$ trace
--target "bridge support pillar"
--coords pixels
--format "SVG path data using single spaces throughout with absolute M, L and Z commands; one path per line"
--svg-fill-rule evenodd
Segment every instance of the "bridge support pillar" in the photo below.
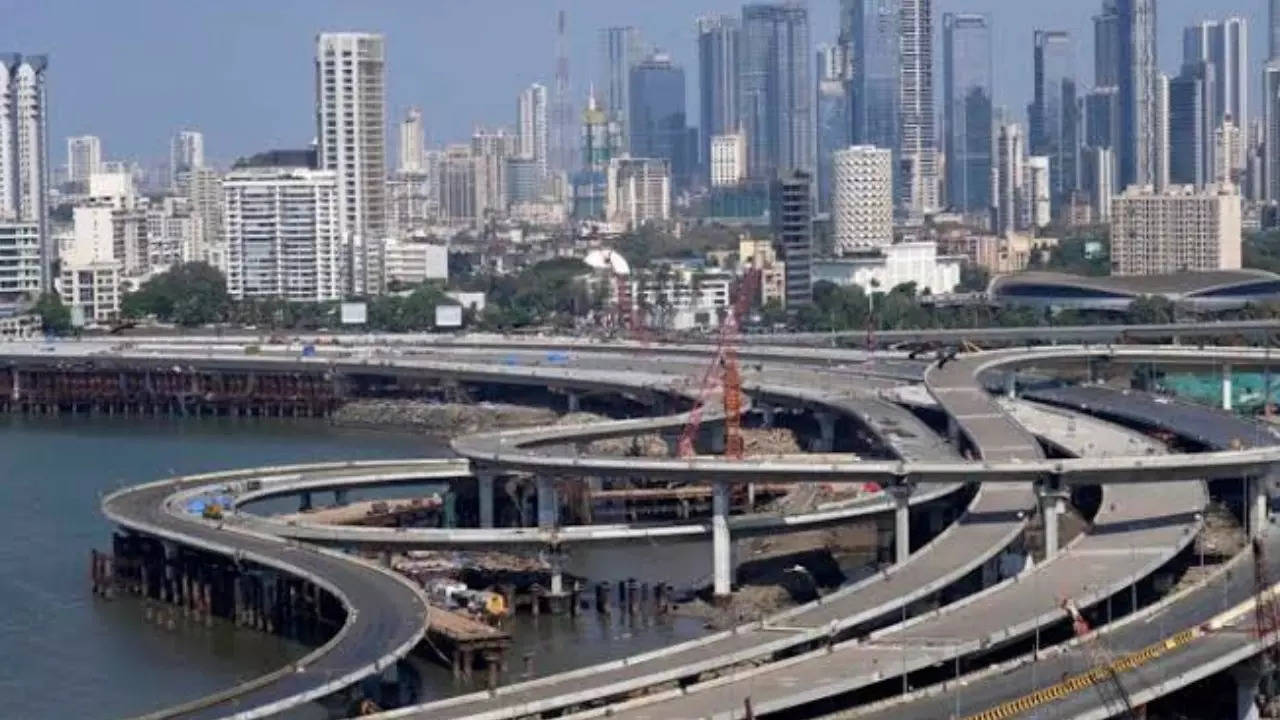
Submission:
M 537 518 L 538 528 L 544 530 L 554 529 L 558 524 L 558 497 L 554 477 L 537 476 L 536 481 Z
M 1271 475 L 1260 475 L 1247 479 L 1247 485 L 1246 502 L 1248 531 L 1252 537 L 1260 537 L 1266 534 L 1269 522 L 1268 501 L 1268 486 Z
M 1039 496 L 1043 528 L 1044 546 L 1044 559 L 1048 560 L 1054 557 L 1059 549 L 1059 516 L 1064 510 L 1064 492 L 1054 489 L 1040 489 Z
M 834 413 L 821 411 L 813 413 L 819 427 L 819 437 L 814 444 L 814 451 L 822 453 L 829 453 L 834 451 L 835 431 L 835 427 L 836 417 Z
M 732 553 L 728 519 L 730 500 L 730 492 L 728 483 L 717 481 L 712 484 L 712 521 L 714 597 L 719 598 L 727 598 L 731 593 Z
M 1227 411 L 1232 410 L 1233 379 L 1233 369 L 1231 363 L 1225 363 L 1222 368 L 1221 385 L 1222 383 L 1222 408 Z
M 1262 672 L 1253 661 L 1232 667 L 1230 673 L 1236 684 L 1236 720 L 1259 720 L 1260 714 L 1256 699 Z
M 335 504 L 339 506 L 343 506 L 347 504 L 348 500 L 348 491 L 344 488 L 333 490 Z
M 762 418 L 762 427 L 769 430 L 775 426 L 776 418 L 776 409 L 773 405 L 765 404 L 759 407 Z
M 11 396 L 12 401 L 16 403 L 21 400 L 21 384 L 20 380 L 21 374 L 19 370 L 14 366 L 11 370 L 12 383 Z
M 902 564 L 910 557 L 910 511 L 909 502 L 912 492 L 911 486 L 907 484 L 890 486 L 886 491 L 893 497 L 894 505 L 895 564 Z
M 475 473 L 477 481 L 478 513 L 479 527 L 484 528 L 494 528 L 494 491 L 495 475 L 492 471 L 478 470 Z
M 1010 370 L 1005 372 L 1004 381 L 1004 386 L 1006 397 L 1010 399 L 1017 399 L 1017 375 L 1015 371 Z
M 299 511 L 302 512 L 310 511 L 313 507 L 312 496 L 310 491 L 302 491 L 299 495 Z
M 566 393 L 567 407 L 567 411 L 570 413 L 576 413 L 580 411 L 580 395 L 576 392 L 571 391 Z

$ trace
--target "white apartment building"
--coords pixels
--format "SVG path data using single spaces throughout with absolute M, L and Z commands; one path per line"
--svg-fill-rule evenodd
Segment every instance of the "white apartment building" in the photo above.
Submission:
M 927 290 L 934 294 L 951 293 L 960 281 L 960 272 L 966 258 L 959 256 L 938 256 L 936 242 L 902 242 L 881 248 L 876 252 L 861 256 L 827 260 L 815 260 L 812 265 L 812 282 L 826 281 L 841 286 L 859 286 L 866 292 L 888 292 L 900 284 L 915 283 L 918 294 Z
M 227 255 L 225 238 L 223 234 L 223 195 L 221 174 L 209 167 L 199 167 L 179 176 L 177 184 L 178 193 L 189 201 L 192 212 L 200 218 L 201 225 L 198 243 L 192 249 L 188 260 L 205 262 L 227 274 Z
M 710 146 L 710 177 L 712 187 L 737 186 L 747 178 L 747 148 L 745 136 L 741 133 L 733 133 L 712 136 Z
M 86 183 L 91 175 L 102 172 L 102 157 L 101 140 L 96 136 L 90 135 L 67 137 L 67 180 L 74 182 Z
M 866 146 L 854 146 L 835 152 L 833 157 L 832 204 L 832 217 L 835 251 L 838 255 L 890 245 L 893 240 L 894 184 L 892 150 Z
M 48 166 L 46 75 L 49 60 L 43 55 L 24 56 L 16 54 L 2 54 L 0 58 L 0 221 L 34 223 L 39 227 L 41 251 L 41 288 L 52 288 L 51 269 L 57 250 L 48 227 L 48 185 L 50 172 Z
M 146 212 L 149 264 L 154 271 L 180 264 L 204 260 L 198 255 L 203 235 L 202 218 L 194 212 L 190 203 L 184 197 L 164 197 L 158 205 L 152 204 Z
M 328 301 L 343 297 L 340 207 L 337 173 L 299 168 L 247 168 L 230 172 L 223 181 L 228 260 L 227 284 L 230 295 L 238 300 L 248 297 L 277 297 L 292 301 Z
M 672 266 L 637 274 L 632 280 L 631 295 L 637 307 L 644 315 L 649 326 L 670 330 L 684 330 L 696 327 L 713 328 L 719 326 L 725 314 L 730 311 L 733 274 L 721 271 L 704 272 L 678 266 Z
M 448 280 L 448 247 L 446 243 L 432 241 L 424 238 L 391 239 L 386 245 L 386 263 L 388 283 L 395 283 L 405 286 L 414 286 L 430 280 Z
M 539 176 L 545 178 L 547 174 L 548 154 L 548 96 L 546 87 L 536 83 L 523 90 L 518 98 L 517 117 L 517 151 L 521 157 L 534 160 L 539 168 Z
M 40 235 L 38 223 L 0 220 L 0 306 L 15 305 L 22 301 L 35 298 L 41 291 Z
M 995 230 L 997 234 L 1005 234 L 1020 229 L 1021 219 L 1022 196 L 1025 190 L 1024 173 L 1024 163 L 1025 143 L 1021 126 L 1015 123 L 1007 123 L 999 127 L 996 144 L 996 166 L 994 174 L 994 201 L 996 213 Z
M 71 309 L 74 320 L 78 314 L 88 325 L 109 323 L 119 317 L 123 278 L 120 271 L 120 264 L 113 261 L 75 265 L 63 264 L 59 285 L 59 295 L 64 305 Z
M 1050 158 L 1046 156 L 1032 156 L 1026 159 L 1024 177 L 1025 187 L 1023 191 L 1022 228 L 1029 229 L 1040 229 L 1048 226 L 1052 220 L 1052 208 L 1050 176 Z
M 399 129 L 399 154 L 398 171 L 401 175 L 422 173 L 424 169 L 425 153 L 424 147 L 425 135 L 421 110 L 415 107 L 409 110 Z
M 386 288 L 382 268 L 382 245 L 387 235 L 386 165 L 387 161 L 384 39 L 380 34 L 358 33 L 323 33 L 317 38 L 316 69 L 318 160 L 320 168 L 336 174 L 339 197 L 339 220 L 343 251 L 343 276 L 347 291 L 356 294 L 379 294 Z
M 621 157 L 611 159 L 608 167 L 605 212 L 607 221 L 631 229 L 639 228 L 646 223 L 666 221 L 671 217 L 670 169 L 665 159 Z
M 1116 275 L 1146 275 L 1193 271 L 1231 270 L 1241 268 L 1242 205 L 1240 197 L 1231 186 L 1214 186 L 1198 191 L 1189 186 L 1172 186 L 1163 191 L 1156 191 L 1148 186 L 1132 186 L 1112 202 L 1112 230 L 1111 251 L 1112 273 Z

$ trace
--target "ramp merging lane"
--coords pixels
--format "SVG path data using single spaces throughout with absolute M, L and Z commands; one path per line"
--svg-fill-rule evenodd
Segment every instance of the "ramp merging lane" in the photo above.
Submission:
M 1117 675 L 1131 701 L 1140 705 L 1255 655 L 1258 645 L 1251 615 L 1212 632 L 1196 634 L 1189 640 L 1182 632 L 1201 627 L 1255 596 L 1258 587 L 1250 548 L 1205 580 L 1100 630 L 1104 654 L 1117 661 L 1134 656 L 1133 666 Z M 831 717 L 885 720 L 904 717 L 936 718 L 957 717 L 979 720 L 1006 720 L 1010 718 L 1103 719 L 1123 711 L 1117 692 L 1101 683 L 1068 684 L 1061 681 L 1097 668 L 1100 655 L 1075 642 L 1045 652 L 1036 660 L 1023 658 L 941 687 L 928 689 L 908 699 L 839 713 Z M 1203 444 L 1206 448 L 1223 449 L 1242 441 L 1246 445 L 1280 443 L 1272 429 L 1216 410 L 1142 393 L 1083 386 L 1050 389 L 1027 393 L 1039 401 L 1098 413 L 1130 423 L 1162 429 Z M 1280 579 L 1280 534 L 1272 530 L 1262 540 L 1268 583 Z M 1167 487 L 1163 485 L 1148 496 L 1154 498 Z

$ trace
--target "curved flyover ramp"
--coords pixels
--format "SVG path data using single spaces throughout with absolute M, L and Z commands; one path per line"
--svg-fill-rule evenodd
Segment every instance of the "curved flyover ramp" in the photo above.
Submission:
M 614 708 L 609 717 L 631 720 L 683 720 L 744 717 L 744 702 L 748 697 L 756 714 L 777 713 L 855 690 L 993 648 L 1061 618 L 1060 599 L 1065 596 L 1077 597 L 1084 604 L 1102 599 L 1165 563 L 1194 537 L 1195 512 L 1206 500 L 1199 482 L 1178 482 L 1157 488 L 1168 499 L 1152 509 L 1150 499 L 1154 488 L 1134 485 L 1108 487 L 1092 533 L 1081 537 L 1056 558 L 1016 578 L 931 613 L 872 634 L 868 638 L 708 682 L 661 700 Z M 1156 448 L 1140 435 L 1088 417 L 1068 417 L 1060 411 L 1021 406 L 1014 412 L 1026 425 L 1065 450 L 1100 457 L 1137 455 Z M 1141 553 L 1115 552 L 1113 536 L 1142 543 Z M 895 717 L 932 717 L 900 714 Z
M 171 511 L 167 501 L 178 492 L 206 485 L 249 477 L 260 470 L 191 476 L 153 483 L 116 492 L 102 500 L 103 513 L 118 526 L 146 535 L 257 563 L 309 580 L 337 597 L 346 611 L 345 623 L 331 640 L 302 659 L 271 674 L 200 700 L 156 713 L 156 717 L 185 718 L 219 718 L 231 715 L 244 720 L 275 714 L 350 685 L 385 668 L 407 654 L 424 635 L 427 605 L 423 592 L 394 573 L 353 558 L 265 536 L 240 532 L 208 521 Z M 349 471 L 342 465 L 279 467 L 283 470 L 316 473 Z

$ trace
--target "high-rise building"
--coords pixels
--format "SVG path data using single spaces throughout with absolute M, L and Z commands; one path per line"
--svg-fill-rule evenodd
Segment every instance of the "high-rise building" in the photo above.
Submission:
M 553 188 L 560 194 L 563 190 L 563 179 L 575 167 L 573 133 L 574 118 L 572 92 L 570 81 L 567 29 L 567 13 L 561 9 L 557 14 L 555 47 L 556 51 L 555 73 L 550 108 L 548 152 L 548 167 L 555 175 Z
M 933 30 L 932 0 L 900 0 L 899 44 L 901 76 L 899 88 L 900 96 L 901 147 L 898 160 L 899 203 L 911 216 L 920 216 L 938 210 L 940 188 L 934 105 Z
M 737 17 L 730 15 L 716 15 L 699 18 L 697 22 L 699 65 L 700 130 L 701 136 L 700 163 L 707 166 L 710 161 L 712 140 L 715 136 L 733 134 L 739 130 L 739 99 L 737 65 L 739 56 L 740 24 Z
M 813 87 L 810 70 L 812 59 L 807 6 L 795 0 L 780 4 L 751 4 L 743 7 L 742 34 L 739 63 L 740 120 L 748 142 L 748 164 L 751 177 L 770 178 L 798 169 L 804 170 L 807 177 L 812 177 L 814 145 Z
M 102 158 L 101 141 L 97 136 L 89 135 L 71 137 L 67 138 L 67 179 L 72 182 L 87 183 L 90 176 L 101 172 L 102 166 Z
M 808 173 L 797 171 L 775 180 L 770 195 L 772 205 L 771 216 L 776 241 L 785 264 L 786 308 L 793 311 L 812 303 L 813 217 L 811 197 L 812 178 Z
M 1111 202 L 1114 195 L 1115 167 L 1115 152 L 1109 147 L 1088 147 L 1081 153 L 1082 169 L 1081 176 L 1083 189 L 1088 195 L 1094 221 L 1098 223 L 1109 223 L 1111 216 Z
M 1269 31 L 1269 45 L 1268 60 L 1280 60 L 1280 0 L 1270 0 L 1269 5 L 1268 19 Z
M 835 253 L 840 254 L 884 247 L 893 242 L 893 170 L 891 150 L 866 146 L 854 146 L 835 152 L 832 207 L 832 221 Z
M 605 207 L 605 214 L 608 221 L 635 230 L 649 222 L 661 222 L 670 219 L 671 180 L 669 167 L 665 159 L 649 158 L 615 157 L 610 161 L 607 173 L 607 191 Z
M 1238 186 L 1243 186 L 1244 169 L 1235 167 L 1235 159 L 1242 156 L 1247 158 L 1248 154 L 1240 148 L 1244 143 L 1244 138 L 1241 130 L 1233 121 L 1228 119 L 1223 122 L 1214 133 L 1214 151 L 1213 155 L 1214 165 L 1212 179 L 1213 183 L 1223 186 L 1230 184 Z
M 200 131 L 184 130 L 178 133 L 171 142 L 170 161 L 170 177 L 172 185 L 176 186 L 178 177 L 182 174 L 196 168 L 203 167 L 205 163 L 204 156 L 204 140 L 203 135 Z
M 455 226 L 471 226 L 478 220 L 476 204 L 476 164 L 469 145 L 463 144 L 455 144 L 446 146 L 439 173 L 440 177 L 440 219 L 447 224 Z
M 738 133 L 717 135 L 712 138 L 710 150 L 710 179 L 712 187 L 727 187 L 740 185 L 747 177 L 746 143 L 744 136 Z
M 1201 187 L 1213 183 L 1217 163 L 1214 158 L 1217 115 L 1215 108 L 1215 75 L 1212 63 L 1200 61 L 1184 65 L 1181 74 L 1169 81 L 1169 183 Z
M 38 223 L 0 219 L 0 258 L 5 259 L 0 264 L 0 306 L 13 305 L 33 298 L 41 292 L 41 253 L 39 227 Z
M 545 177 L 548 166 L 548 115 L 547 90 L 545 86 L 534 83 L 527 88 L 519 95 L 517 113 L 517 149 L 521 157 L 533 160 L 539 166 L 541 175 Z
M 629 124 L 632 118 L 631 101 L 632 68 L 643 59 L 644 53 L 639 32 L 635 27 L 609 27 L 600 31 L 600 50 L 602 75 L 598 87 L 597 101 L 610 120 L 618 124 L 621 129 L 624 143 L 629 142 L 633 133 Z
M 583 169 L 572 177 L 572 215 L 579 219 L 604 219 L 608 192 L 607 175 L 611 160 L 621 155 L 622 140 L 619 125 L 609 119 L 608 115 L 598 104 L 593 93 L 588 96 L 587 104 L 582 115 L 582 149 Z
M 1156 0 L 1104 0 L 1102 14 L 1095 19 L 1095 36 L 1096 87 L 1115 85 L 1118 89 L 1119 136 L 1116 143 L 1120 186 L 1154 184 L 1157 179 L 1157 101 L 1159 72 L 1157 59 L 1156 16 Z
M 1242 132 L 1249 116 L 1249 88 L 1248 27 L 1245 18 L 1231 17 L 1221 21 L 1206 21 L 1184 29 L 1183 66 L 1205 63 L 1211 64 L 1213 89 L 1214 125 L 1210 130 L 1214 131 L 1230 118 Z M 1246 158 L 1244 146 L 1240 145 L 1230 160 L 1235 171 L 1243 170 Z
M 816 101 L 817 125 L 817 209 L 819 213 L 828 213 L 831 207 L 834 153 L 850 145 L 848 106 L 845 89 L 845 66 L 842 47 L 823 45 L 817 51 L 817 76 Z
M 57 257 L 57 248 L 49 228 L 48 187 L 49 182 L 47 128 L 46 56 L 40 55 L 0 54 L 0 221 L 36 225 L 39 237 L 41 289 L 52 289 L 52 266 Z
M 501 215 L 506 213 L 508 205 L 507 159 L 515 155 L 515 138 L 503 130 L 489 131 L 478 129 L 473 133 L 471 151 L 475 166 L 475 210 L 477 219 L 484 220 L 493 215 Z
M 259 297 L 311 302 L 338 300 L 342 297 L 340 207 L 337 173 L 301 168 L 244 168 L 229 172 L 223 183 L 228 255 L 227 290 L 233 298 Z
M 226 239 L 223 232 L 223 210 L 224 194 L 221 175 L 212 167 L 205 166 L 191 170 L 179 176 L 177 180 L 177 193 L 187 200 L 194 214 L 200 218 L 199 242 L 193 250 L 194 259 L 205 262 L 226 273 L 227 254 Z
M 424 171 L 425 149 L 425 134 L 421 109 L 415 108 L 409 109 L 399 128 L 399 150 L 398 173 L 403 174 L 420 174 Z
M 1062 31 L 1038 31 L 1034 32 L 1034 98 L 1029 115 L 1029 150 L 1031 155 L 1048 157 L 1049 164 L 1051 195 L 1055 207 L 1065 208 L 1069 197 L 1078 187 L 1077 162 L 1079 142 L 1079 107 L 1075 74 L 1075 51 L 1070 34 Z
M 1114 148 L 1119 138 L 1118 88 L 1112 86 L 1096 88 L 1086 95 L 1084 105 L 1084 146 L 1089 147 Z
M 987 212 L 991 206 L 991 185 L 993 137 L 992 99 L 993 92 L 992 43 L 990 21 L 986 15 L 946 13 L 943 18 L 944 114 L 947 201 L 950 207 L 960 212 Z
M 385 59 L 384 39 L 380 34 L 358 33 L 323 33 L 317 37 L 316 68 L 318 159 L 320 169 L 333 171 L 337 176 L 346 291 L 356 295 L 379 294 L 386 289 L 381 266 L 387 223 L 386 166 L 387 161 Z
M 1015 123 L 1004 123 L 999 126 L 996 145 L 996 170 L 994 174 L 994 224 L 997 234 L 1006 234 L 1020 229 L 1021 219 L 1022 196 L 1025 189 L 1025 177 L 1024 163 L 1025 147 L 1022 125 Z
M 1155 82 L 1153 120 L 1149 133 L 1151 141 L 1152 183 L 1157 190 L 1162 190 L 1169 185 L 1171 155 L 1170 150 L 1170 117 L 1169 113 L 1170 79 L 1167 74 L 1157 73 Z
M 686 98 L 684 70 L 664 53 L 654 53 L 631 66 L 629 86 L 629 118 L 625 127 L 630 131 L 629 153 L 635 157 L 667 159 L 670 170 L 673 187 L 680 189 L 687 187 L 692 178 L 696 148 L 691 146 L 685 106 Z
M 850 110 L 851 143 L 857 145 L 868 145 L 892 149 L 897 167 L 899 147 L 899 86 L 901 78 L 899 63 L 899 0 L 841 0 L 841 44 L 846 55 L 848 71 L 847 93 Z
M 1024 167 L 1024 187 L 1022 191 L 1023 205 L 1021 209 L 1022 219 L 1021 225 L 1023 229 L 1036 230 L 1044 228 L 1051 222 L 1053 211 L 1051 179 L 1051 159 L 1045 156 L 1030 156 L 1026 160 Z
M 1264 199 L 1270 201 L 1280 200 L 1280 59 L 1272 59 L 1263 68 L 1263 134 L 1262 141 L 1264 157 L 1262 167 Z
M 1232 270 L 1241 268 L 1241 197 L 1232 191 L 1211 186 L 1202 192 L 1187 186 L 1174 186 L 1162 192 L 1145 188 L 1131 187 L 1113 200 L 1111 255 L 1113 275 L 1144 275 L 1196 271 Z

